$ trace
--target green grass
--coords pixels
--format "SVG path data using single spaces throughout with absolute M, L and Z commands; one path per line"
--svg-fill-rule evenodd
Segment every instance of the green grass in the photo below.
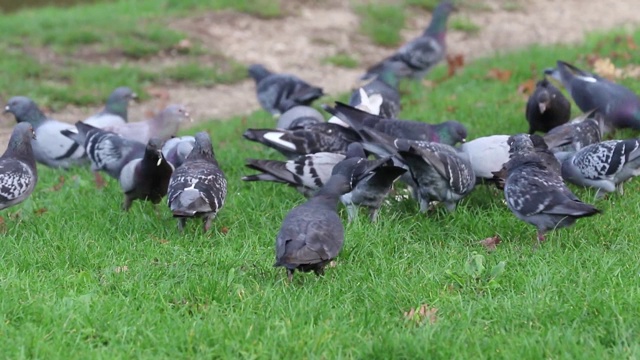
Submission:
M 348 54 L 340 53 L 335 55 L 326 58 L 322 62 L 345 68 L 358 68 L 359 64 L 358 60 Z
M 404 25 L 405 19 L 404 8 L 396 5 L 382 4 L 365 4 L 356 6 L 355 9 L 360 15 L 360 30 L 366 35 L 376 44 L 384 46 L 395 46 L 401 43 L 400 32 Z
M 183 133 L 210 130 L 218 159 L 229 180 L 229 196 L 210 233 L 203 234 L 200 221 L 189 222 L 185 234 L 180 234 L 164 203 L 159 205 L 157 214 L 150 204 L 136 202 L 129 213 L 120 212 L 122 197 L 116 181 L 111 180 L 106 188 L 97 191 L 88 168 L 65 172 L 39 167 L 40 179 L 34 194 L 24 203 L 2 212 L 0 255 L 0 352 L 7 358 L 85 359 L 90 358 L 309 358 L 407 359 L 548 358 L 615 359 L 640 357 L 640 302 L 637 227 L 635 219 L 640 211 L 640 181 L 634 180 L 625 186 L 625 196 L 615 195 L 596 203 L 604 214 L 579 221 L 574 227 L 553 232 L 537 251 L 533 251 L 534 228 L 516 219 L 503 204 L 501 193 L 479 186 L 451 215 L 440 209 L 429 216 L 417 213 L 418 205 L 408 199 L 383 207 L 377 224 L 370 224 L 363 214 L 346 228 L 346 241 L 335 268 L 328 269 L 324 278 L 298 273 L 293 284 L 287 284 L 284 269 L 272 269 L 275 235 L 285 214 L 304 199 L 292 189 L 276 184 L 242 183 L 246 157 L 281 158 L 260 145 L 242 140 L 241 133 L 248 127 L 274 126 L 272 117 L 261 111 L 225 122 L 205 122 Z M 418 83 L 405 84 L 402 118 L 434 122 L 455 118 L 467 125 L 471 138 L 497 133 L 526 132 L 523 96 L 515 91 L 520 83 L 530 78 L 532 64 L 540 71 L 561 58 L 586 68 L 584 55 L 597 51 L 602 56 L 631 51 L 610 35 L 590 37 L 585 45 L 574 47 L 533 47 L 522 52 L 477 60 L 434 88 Z M 32 76 L 19 86 L 29 94 L 50 80 L 50 70 L 31 63 L 17 64 Z M 435 321 L 404 318 L 403 313 L 424 304 L 437 309 Z M 494 252 L 488 253 L 477 242 L 498 233 L 503 240 Z M 485 77 L 490 68 L 509 69 L 513 74 L 507 83 Z M 594 191 L 573 188 L 584 201 L 593 202 Z M 447 70 L 441 65 L 429 77 L 435 80 L 444 76 Z M 630 78 L 621 82 L 640 92 L 640 83 Z M 94 79 L 99 82 L 109 73 L 96 69 Z M 52 191 L 62 175 L 66 180 L 60 191 Z M 640 31 L 632 34 L 639 43 Z
M 461 31 L 470 34 L 477 34 L 481 30 L 480 26 L 471 21 L 469 18 L 463 17 L 455 17 L 451 20 L 449 28 L 455 30 Z

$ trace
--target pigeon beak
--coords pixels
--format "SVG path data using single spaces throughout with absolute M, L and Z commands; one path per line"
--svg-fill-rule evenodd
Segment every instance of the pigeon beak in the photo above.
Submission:
M 464 139 L 461 139 L 461 143 L 466 143 L 466 138 L 462 138 Z
M 541 115 L 542 114 L 546 111 L 547 105 L 546 103 L 542 102 L 538 104 Z
M 161 150 L 158 150 L 158 157 L 159 155 L 158 160 L 156 166 L 160 166 L 161 165 L 163 160 L 163 156 Z
M 10 110 L 10 106 L 8 105 L 6 105 L 4 109 L 3 113 L 8 113 Z
M 136 101 L 138 100 L 138 95 L 136 93 L 132 93 L 130 97 L 131 100 L 135 102 Z
M 37 139 L 35 131 L 32 129 L 32 139 L 35 140 Z

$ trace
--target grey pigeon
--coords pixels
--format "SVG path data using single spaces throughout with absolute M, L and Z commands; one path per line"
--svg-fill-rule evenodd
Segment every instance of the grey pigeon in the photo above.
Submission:
M 449 145 L 454 145 L 460 142 L 464 142 L 467 135 L 467 131 L 463 124 L 456 121 L 448 121 L 435 125 L 416 121 L 388 119 L 365 112 L 340 102 L 336 102 L 334 108 L 325 105 L 325 110 L 344 121 L 352 128 L 359 132 L 363 127 L 367 127 L 395 138 L 443 143 Z
M 564 61 L 557 61 L 557 69 L 547 69 L 545 72 L 559 79 L 570 94 L 577 106 L 584 112 L 594 110 L 604 116 L 604 131 L 608 132 L 620 128 L 630 128 L 640 130 L 640 97 L 628 88 L 596 75 L 582 70 Z
M 204 217 L 204 230 L 208 232 L 212 221 L 223 206 L 227 195 L 227 181 L 216 160 L 209 135 L 205 132 L 200 132 L 195 135 L 195 146 L 183 164 L 174 171 L 170 179 L 168 190 L 168 205 L 174 217 L 178 218 L 180 231 L 183 231 L 187 218 Z
M 586 146 L 597 143 L 601 141 L 602 116 L 599 114 L 592 116 L 592 111 L 580 116 L 568 123 L 554 128 L 544 135 L 544 139 L 550 149 L 555 152 L 565 152 L 572 153 Z
M 276 127 L 277 129 L 288 130 L 303 128 L 311 124 L 322 123 L 324 122 L 324 118 L 318 110 L 308 106 L 299 105 L 291 108 L 282 114 L 278 119 Z
M 36 185 L 38 179 L 35 159 L 31 144 L 32 139 L 35 135 L 32 125 L 26 122 L 17 124 L 13 130 L 6 150 L 0 158 L 0 210 L 7 208 L 20 203 L 27 199 L 33 191 Z
M 310 124 L 302 129 L 287 130 L 269 129 L 247 129 L 243 135 L 248 140 L 259 142 L 280 152 L 290 159 L 296 158 L 300 155 L 311 154 L 321 152 L 332 152 L 345 154 L 347 148 L 350 143 L 359 141 L 359 136 L 352 130 L 336 124 L 328 123 L 319 123 L 315 124 Z
M 191 120 L 188 112 L 183 106 L 174 104 L 168 106 L 149 120 L 128 123 L 117 126 L 110 126 L 102 128 L 120 135 L 128 139 L 137 141 L 145 144 L 153 137 L 166 140 L 173 136 L 178 132 L 181 122 L 186 119 Z
M 547 132 L 556 127 L 566 123 L 570 120 L 571 112 L 571 104 L 563 94 L 552 84 L 545 78 L 537 82 L 535 90 L 531 95 L 527 101 L 525 114 L 529 125 L 529 135 L 538 131 Z
M 91 168 L 93 172 L 101 171 L 105 172 L 114 179 L 119 179 L 123 167 L 131 161 L 138 158 L 143 158 L 145 151 L 145 144 L 124 138 L 118 134 L 94 127 L 79 120 L 76 124 L 76 131 L 66 130 L 61 131 L 62 134 L 85 148 L 88 156 L 91 162 Z
M 158 204 L 167 193 L 170 178 L 174 169 L 172 165 L 165 160 L 161 150 L 162 145 L 162 141 L 153 137 L 148 143 L 143 157 L 131 161 L 125 165 L 121 172 L 119 180 L 120 185 L 125 195 L 125 199 L 123 205 L 123 210 L 128 211 L 133 201 L 138 199 L 150 201 L 154 204 Z
M 296 270 L 304 272 L 314 271 L 318 275 L 323 275 L 325 266 L 339 254 L 344 242 L 344 227 L 337 213 L 337 207 L 340 195 L 351 191 L 353 182 L 362 176 L 355 170 L 362 159 L 351 158 L 346 159 L 335 166 L 332 171 L 332 175 L 325 185 L 311 198 L 304 203 L 294 208 L 287 214 L 277 235 L 275 247 L 276 259 L 273 267 L 285 267 L 289 281 L 293 281 L 293 275 Z
M 18 123 L 27 122 L 31 124 L 35 130 L 36 138 L 31 143 L 36 161 L 50 167 L 67 169 L 72 166 L 81 165 L 87 162 L 84 150 L 80 145 L 60 133 L 63 130 L 73 129 L 74 125 L 61 122 L 53 119 L 47 118 L 33 101 L 27 97 L 17 96 L 10 99 L 5 108 L 5 112 L 13 113 Z
M 455 8 L 450 0 L 445 0 L 440 2 L 433 12 L 430 24 L 420 36 L 408 42 L 398 49 L 395 53 L 369 68 L 366 74 L 361 78 L 365 79 L 372 78 L 372 75 L 382 72 L 392 64 L 405 70 L 397 74 L 402 77 L 407 72 L 412 79 L 422 79 L 431 69 L 434 66 L 444 59 L 446 51 L 446 28 L 448 17 Z
M 92 116 L 83 121 L 84 122 L 95 127 L 101 128 L 113 126 L 118 126 L 128 122 L 128 106 L 130 100 L 137 98 L 137 96 L 129 87 L 118 87 L 111 93 L 106 102 L 104 109 Z
M 293 75 L 287 74 L 279 74 L 273 73 L 260 64 L 254 64 L 249 67 L 248 73 L 254 80 L 256 84 L 256 92 L 258 100 L 263 109 L 276 116 L 282 114 L 294 106 L 299 105 L 309 105 L 315 100 L 324 95 L 321 87 L 313 86 Z
M 192 136 L 184 136 L 180 137 L 174 137 L 166 141 L 162 147 L 162 151 L 163 155 L 168 162 L 175 168 L 179 167 L 185 160 L 193 148 L 195 144 L 195 138 Z
M 372 79 L 360 87 L 370 96 L 377 94 L 382 97 L 382 103 L 378 114 L 382 117 L 393 119 L 397 118 L 401 110 L 401 97 L 399 91 L 398 91 L 399 79 L 393 69 L 385 69 L 374 75 Z M 353 91 L 348 104 L 355 107 L 363 101 L 359 89 Z
M 601 198 L 606 193 L 613 192 L 618 188 L 619 192 L 623 194 L 623 183 L 633 177 L 640 175 L 640 140 L 636 139 L 612 140 L 590 145 L 582 149 L 563 161 L 562 166 L 562 175 L 565 180 L 580 186 L 592 187 L 598 189 L 596 196 Z
M 570 226 L 579 218 L 594 215 L 601 212 L 593 206 L 582 202 L 567 188 L 559 174 L 549 170 L 539 155 L 535 153 L 531 140 L 526 134 L 519 134 L 509 139 L 512 153 L 510 160 L 506 165 L 507 174 L 504 191 L 507 204 L 516 217 L 536 227 L 538 241 L 544 241 L 546 232 L 553 229 Z

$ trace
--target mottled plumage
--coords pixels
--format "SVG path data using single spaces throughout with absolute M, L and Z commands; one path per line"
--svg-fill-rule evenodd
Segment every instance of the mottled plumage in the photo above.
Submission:
M 129 101 L 137 97 L 135 93 L 128 87 L 118 87 L 111 93 L 106 102 L 104 109 L 92 116 L 83 121 L 84 122 L 95 127 L 101 128 L 113 126 L 118 126 L 128 122 L 128 107 Z
M 308 106 L 299 105 L 291 108 L 282 114 L 278 119 L 276 127 L 277 129 L 288 130 L 303 128 L 311 124 L 322 123 L 324 122 L 324 118 L 318 110 Z
M 223 206 L 227 195 L 227 181 L 216 160 L 209 135 L 205 132 L 200 132 L 195 135 L 195 146 L 183 164 L 175 170 L 171 176 L 168 189 L 168 205 L 174 217 L 178 218 L 180 231 L 182 232 L 187 218 L 198 217 L 204 217 L 204 230 L 208 232 L 212 221 Z
M 181 137 L 175 137 L 170 139 L 166 141 L 162 147 L 162 151 L 163 155 L 168 162 L 175 168 L 179 167 L 185 160 L 193 148 L 195 144 L 195 138 L 192 136 L 183 136 Z
M 572 153 L 586 146 L 597 143 L 601 141 L 601 136 L 602 118 L 600 114 L 593 116 L 591 112 L 580 116 L 568 123 L 554 128 L 544 135 L 544 139 L 550 149 L 555 152 L 567 152 Z
M 268 71 L 263 65 L 255 64 L 249 67 L 248 73 L 254 80 L 256 84 L 256 92 L 258 100 L 263 109 L 274 115 L 278 115 L 282 114 L 294 106 L 299 105 L 309 105 L 315 100 L 324 95 L 322 88 L 313 86 L 293 75 L 289 74 L 278 74 Z
M 137 141 L 145 144 L 153 137 L 166 140 L 175 135 L 178 131 L 181 122 L 186 119 L 190 120 L 189 114 L 183 106 L 179 105 L 170 105 L 158 113 L 151 119 L 143 121 L 128 123 L 117 126 L 104 127 L 104 130 L 110 131 L 120 135 L 128 139 Z
M 24 122 L 16 125 L 13 130 L 6 150 L 0 158 L 0 210 L 7 208 L 20 203 L 27 199 L 33 191 L 36 185 L 38 179 L 35 159 L 31 143 L 32 140 L 35 136 L 34 130 L 31 124 Z
M 559 90 L 545 78 L 537 82 L 535 90 L 531 95 L 527 101 L 525 114 L 529 125 L 529 134 L 533 134 L 537 131 L 546 132 L 569 121 L 571 114 L 571 104 L 560 90 Z

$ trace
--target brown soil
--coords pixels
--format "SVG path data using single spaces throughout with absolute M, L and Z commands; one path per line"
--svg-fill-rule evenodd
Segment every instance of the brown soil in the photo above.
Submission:
M 297 1 L 287 8 L 288 15 L 281 19 L 258 19 L 249 15 L 227 12 L 208 13 L 173 21 L 169 26 L 186 33 L 202 42 L 203 46 L 246 64 L 259 62 L 276 71 L 284 71 L 296 74 L 314 84 L 320 85 L 330 94 L 344 92 L 354 87 L 363 68 L 394 50 L 373 45 L 368 38 L 359 33 L 359 20 L 347 1 L 327 0 L 321 2 Z M 462 54 L 467 60 L 537 44 L 574 43 L 582 40 L 585 33 L 625 26 L 634 27 L 640 25 L 640 15 L 637 11 L 637 0 L 618 0 L 614 2 L 602 2 L 578 0 L 483 0 L 482 9 L 462 9 L 453 16 L 467 18 L 481 28 L 475 35 L 451 30 L 447 36 L 449 54 Z M 153 89 L 154 99 L 141 104 L 132 104 L 131 113 L 132 119 L 139 119 L 169 102 L 182 103 L 190 109 L 197 121 L 227 118 L 231 116 L 247 114 L 259 108 L 254 92 L 254 86 L 250 79 L 237 84 L 203 88 L 184 86 L 174 86 Z M 407 40 L 418 35 L 429 22 L 430 13 L 415 10 L 410 15 L 401 36 Z M 360 69 L 346 69 L 324 63 L 323 58 L 344 52 L 358 60 L 361 65 Z M 51 116 L 66 121 L 76 121 L 92 114 L 98 108 L 82 108 L 68 107 Z M 0 134 L 1 143 L 6 143 L 6 136 L 14 123 L 5 116 Z M 119 61 L 109 58 L 110 63 Z

